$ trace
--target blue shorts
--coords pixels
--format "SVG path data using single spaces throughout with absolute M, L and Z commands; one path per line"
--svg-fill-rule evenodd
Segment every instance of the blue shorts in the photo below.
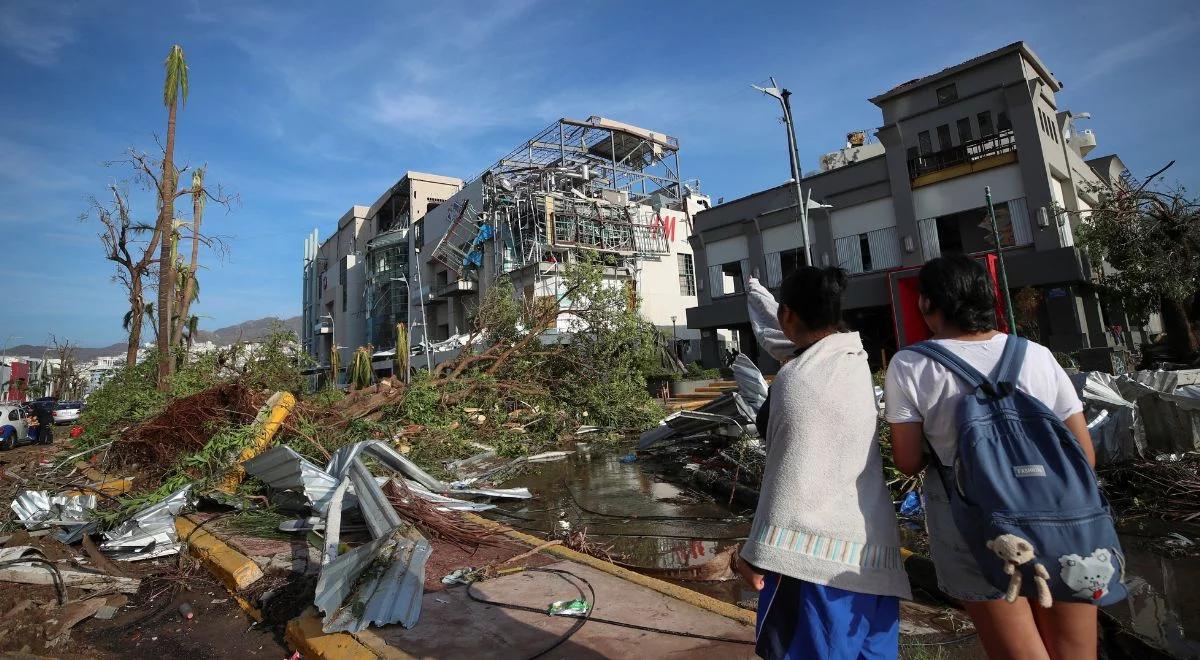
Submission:
M 756 631 L 756 653 L 765 660 L 788 659 L 852 660 L 881 658 L 896 659 L 898 652 L 899 616 L 899 598 L 858 593 L 769 573 L 764 576 L 765 586 L 759 596 Z

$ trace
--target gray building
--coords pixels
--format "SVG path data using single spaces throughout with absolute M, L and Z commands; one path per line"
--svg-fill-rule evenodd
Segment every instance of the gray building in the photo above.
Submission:
M 899 347 L 919 338 L 923 327 L 911 312 L 913 278 L 923 262 L 950 251 L 985 257 L 993 249 L 983 190 L 991 188 L 1011 290 L 1030 302 L 1025 317 L 1043 343 L 1060 352 L 1104 347 L 1141 340 L 1146 328 L 1132 328 L 1120 309 L 1106 308 L 1091 285 L 1093 274 L 1087 260 L 1074 245 L 1075 228 L 1087 219 L 1103 188 L 1119 185 L 1125 168 L 1116 156 L 1089 158 L 1097 138 L 1075 124 L 1091 115 L 1074 115 L 1059 104 L 1058 95 L 1063 87 L 1025 42 L 1017 42 L 925 77 L 909 81 L 870 99 L 882 111 L 882 125 L 871 142 L 862 131 L 850 134 L 845 148 L 822 156 L 820 171 L 803 176 L 800 187 L 811 196 L 808 237 L 799 230 L 795 185 L 791 182 L 704 210 L 696 216 L 692 241 L 700 284 L 697 306 L 686 311 L 689 328 L 700 330 L 705 365 L 717 366 L 732 347 L 759 358 L 766 369 L 775 366 L 751 337 L 744 291 L 749 276 L 776 290 L 786 272 L 804 262 L 804 245 L 808 241 L 815 265 L 839 265 L 852 274 L 846 300 L 846 324 L 863 334 L 874 364 L 881 364 Z

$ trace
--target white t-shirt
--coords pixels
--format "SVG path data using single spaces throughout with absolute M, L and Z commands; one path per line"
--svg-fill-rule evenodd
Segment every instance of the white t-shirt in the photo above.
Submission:
M 885 388 L 885 418 L 890 423 L 923 422 L 923 432 L 944 465 L 952 465 L 957 449 L 957 409 L 969 386 L 959 377 L 931 359 L 913 351 L 900 351 L 892 359 L 888 367 Z M 1083 406 L 1068 376 L 1046 347 L 1030 341 L 1016 383 L 1018 389 L 1040 400 L 1062 420 L 1082 411 Z M 1006 334 L 998 334 L 988 340 L 978 341 L 944 339 L 934 341 L 982 373 L 993 379 L 1007 338 Z

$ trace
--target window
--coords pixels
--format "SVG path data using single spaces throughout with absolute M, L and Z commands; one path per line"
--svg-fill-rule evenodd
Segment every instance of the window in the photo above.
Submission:
M 944 124 L 937 127 L 937 132 L 940 148 L 942 151 L 947 150 L 953 147 L 950 129 L 948 124 Z
M 997 124 L 997 129 L 1002 132 L 1005 131 L 1012 130 L 1012 125 L 1005 111 L 999 111 L 996 118 Z
M 859 247 L 861 254 L 861 260 L 862 272 L 868 272 L 873 270 L 872 263 L 871 252 L 867 234 L 861 234 L 859 237 Z
M 921 131 L 918 135 L 920 155 L 926 155 L 933 152 L 930 131 Z
M 426 213 L 428 213 L 432 211 L 442 204 L 446 200 L 431 198 L 427 200 Z
M 957 120 L 957 132 L 958 130 L 960 144 L 965 144 L 973 139 L 971 124 L 969 118 L 963 118 Z
M 780 252 L 780 271 L 783 278 L 797 269 L 805 265 L 805 256 L 803 248 L 796 248 Z
M 692 254 L 684 253 L 677 254 L 678 266 L 678 273 L 680 290 L 680 294 L 686 296 L 696 296 L 696 282 L 695 275 L 694 258 Z
M 987 137 L 993 135 L 995 131 L 993 127 L 991 113 L 989 110 L 984 112 L 978 113 L 977 120 L 981 137 Z
M 954 83 L 936 89 L 937 100 L 939 105 L 949 103 L 957 100 L 958 98 L 956 87 Z
M 15 408 L 11 410 L 8 416 L 9 421 L 18 421 L 20 418 L 20 408 Z
M 742 293 L 744 290 L 744 284 L 742 266 L 741 262 L 733 262 L 721 265 L 722 285 L 722 292 L 726 294 L 731 294 Z
M 419 248 L 424 246 L 424 220 L 422 219 L 413 223 L 414 239 L 414 245 Z
M 341 310 L 344 314 L 347 310 L 347 300 L 348 296 L 347 277 L 347 266 L 346 259 L 344 258 L 340 260 L 339 269 L 339 286 L 341 290 Z
M 916 160 L 920 156 L 919 151 L 917 147 L 908 147 L 906 157 L 907 161 L 912 162 Z

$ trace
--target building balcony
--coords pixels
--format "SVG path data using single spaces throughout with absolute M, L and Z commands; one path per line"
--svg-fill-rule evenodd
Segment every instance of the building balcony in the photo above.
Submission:
M 908 168 L 913 188 L 1006 164 L 1016 161 L 1016 141 L 1012 130 L 1008 129 L 992 135 L 936 152 L 918 156 L 908 160 Z
M 436 285 L 433 290 L 432 298 L 447 298 L 468 295 L 472 295 L 478 293 L 478 282 L 468 279 L 459 279 L 445 284 Z

